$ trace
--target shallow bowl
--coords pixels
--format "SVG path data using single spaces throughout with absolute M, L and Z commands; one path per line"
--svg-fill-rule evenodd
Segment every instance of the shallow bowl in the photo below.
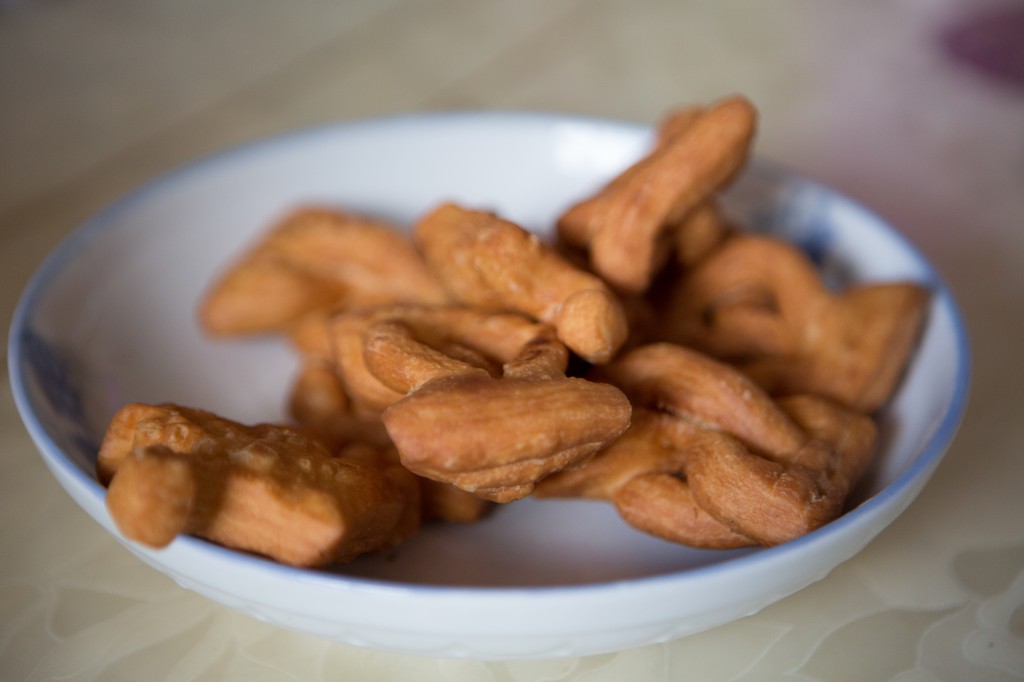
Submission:
M 196 303 L 213 276 L 276 219 L 299 204 L 335 204 L 407 224 L 443 200 L 490 209 L 536 232 L 549 235 L 555 216 L 641 154 L 652 140 L 650 129 L 618 122 L 529 113 L 449 113 L 347 123 L 289 134 L 215 155 L 150 182 L 81 226 L 43 263 L 23 294 L 10 329 L 9 364 L 16 403 L 27 428 L 56 479 L 85 511 L 144 561 L 188 588 L 264 621 L 356 645 L 427 655 L 502 659 L 596 654 L 678 638 L 751 614 L 821 578 L 855 554 L 908 507 L 934 472 L 956 431 L 966 404 L 970 367 L 965 329 L 950 291 L 923 255 L 885 221 L 830 189 L 770 163 L 755 161 L 725 195 L 726 208 L 753 230 L 777 234 L 806 248 L 833 282 L 919 280 L 934 292 L 924 336 L 898 392 L 880 415 L 882 447 L 848 514 L 813 533 L 775 548 L 701 552 L 645 536 L 624 525 L 610 506 L 598 502 L 522 500 L 471 526 L 432 526 L 393 552 L 318 571 L 292 568 L 183 536 L 163 550 L 151 550 L 122 539 L 109 517 L 94 469 L 97 445 L 111 416 L 125 401 L 178 402 L 247 422 L 281 420 L 297 360 L 280 340 L 213 341 L 202 334 L 195 321 Z

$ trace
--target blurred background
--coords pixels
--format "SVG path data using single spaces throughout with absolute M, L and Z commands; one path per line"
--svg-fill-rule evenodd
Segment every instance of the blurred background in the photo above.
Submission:
M 185 592 L 127 555 L 77 508 L 49 477 L 19 423 L 6 386 L 0 401 L 0 679 L 133 679 L 146 667 L 155 679 L 341 679 L 527 679 L 782 679 L 1017 679 L 1024 675 L 1024 509 L 1019 492 L 1024 471 L 1024 360 L 1024 46 L 1024 2 L 1009 0 L 720 0 L 522 0 L 511 2 L 456 0 L 247 0 L 2 0 L 0 4 L 0 304 L 5 332 L 18 296 L 41 259 L 82 220 L 155 175 L 233 145 L 299 128 L 382 115 L 457 109 L 544 110 L 652 123 L 670 107 L 742 92 L 761 109 L 757 152 L 834 185 L 899 226 L 941 270 L 963 307 L 975 353 L 974 391 L 967 419 L 947 458 L 917 503 L 865 551 L 826 580 L 747 619 L 679 642 L 590 659 L 511 664 L 421 660 L 360 650 L 274 630 Z M 158 614 L 179 614 L 172 627 Z

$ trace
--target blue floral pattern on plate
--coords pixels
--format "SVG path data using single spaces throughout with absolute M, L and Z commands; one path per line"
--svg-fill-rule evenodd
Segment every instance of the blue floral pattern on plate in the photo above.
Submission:
M 29 376 L 37 385 L 48 412 L 67 425 L 60 431 L 67 434 L 78 455 L 94 462 L 99 446 L 90 429 L 79 386 L 75 382 L 70 365 L 58 350 L 31 326 L 25 326 L 20 339 Z

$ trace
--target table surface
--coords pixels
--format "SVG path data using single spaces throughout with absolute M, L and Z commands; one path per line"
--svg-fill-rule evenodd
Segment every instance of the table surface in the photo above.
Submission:
M 141 0 L 0 0 L 0 313 L 7 325 L 19 294 L 41 259 L 84 218 L 158 173 L 237 143 L 325 122 L 437 109 L 522 109 L 566 112 L 650 123 L 671 106 L 744 92 L 762 111 L 756 151 L 834 185 L 897 224 L 940 269 L 963 307 L 973 347 L 975 377 L 966 419 L 941 466 L 915 504 L 860 553 L 812 586 L 740 621 L 669 643 L 595 657 L 538 661 L 436 660 L 365 650 L 276 629 L 185 591 L 129 554 L 72 502 L 49 475 L 18 418 L 7 386 L 0 395 L 0 678 L 14 680 L 81 679 L 296 680 L 361 679 L 471 680 L 786 679 L 1004 680 L 1024 677 L 1024 418 L 1024 315 L 1024 86 L 986 75 L 951 57 L 947 29 L 991 3 L 952 0 L 717 2 L 538 0 L 511 2 L 380 0 L 376 2 Z

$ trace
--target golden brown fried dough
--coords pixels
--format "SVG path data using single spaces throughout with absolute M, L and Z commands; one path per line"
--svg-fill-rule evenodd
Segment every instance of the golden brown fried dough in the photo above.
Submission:
M 571 243 L 587 242 L 593 270 L 619 292 L 636 294 L 646 290 L 668 253 L 663 236 L 665 231 L 685 220 L 690 213 L 702 206 L 733 179 L 746 163 L 755 130 L 756 112 L 748 100 L 737 96 L 717 102 L 696 114 L 688 113 L 666 133 L 650 153 L 613 180 L 594 196 L 570 208 L 559 221 L 559 233 Z
M 528 495 L 537 480 L 584 460 L 621 434 L 629 424 L 630 405 L 620 391 L 612 386 L 564 376 L 569 352 L 549 332 L 524 345 L 518 356 L 505 363 L 501 379 L 469 364 L 439 357 L 437 351 L 419 341 L 408 326 L 393 322 L 376 324 L 375 341 L 367 346 L 367 364 L 408 395 L 389 406 L 382 417 L 404 465 L 421 476 L 451 483 L 484 498 L 505 503 Z
M 359 443 L 381 448 L 390 446 L 390 440 L 378 415 L 369 413 L 359 413 L 347 395 L 333 363 L 322 360 L 314 359 L 306 362 L 300 370 L 293 384 L 289 398 L 289 411 L 298 424 L 328 447 L 332 452 L 352 443 Z
M 397 322 L 411 328 L 413 335 L 431 349 L 439 362 L 446 362 L 448 358 L 480 368 L 496 376 L 500 374 L 501 366 L 516 356 L 526 343 L 544 330 L 545 326 L 522 315 L 511 313 L 498 313 L 462 306 L 393 305 L 348 312 L 336 316 L 329 322 L 328 343 L 340 379 L 356 405 L 364 411 L 378 413 L 405 395 L 404 389 L 395 389 L 394 385 L 405 386 L 404 380 L 387 381 L 386 377 L 391 370 L 405 365 L 379 366 L 380 377 L 367 366 L 365 349 L 368 343 L 374 343 L 369 331 L 378 323 Z M 410 362 L 427 359 L 417 354 L 405 358 Z M 380 335 L 389 328 L 383 324 L 373 334 Z
M 796 246 L 767 236 L 745 235 L 733 237 L 681 279 L 665 317 L 665 338 L 702 349 L 716 357 L 733 362 L 773 394 L 816 393 L 866 413 L 874 412 L 889 398 L 898 383 L 923 326 L 929 295 L 924 286 L 908 282 L 858 285 L 835 294 L 829 291 L 816 267 Z
M 288 564 L 306 567 L 349 560 L 362 553 L 391 547 L 415 530 L 420 499 L 408 500 L 408 490 L 396 482 L 395 473 L 352 459 L 333 457 L 320 442 L 290 428 L 267 424 L 245 426 L 204 411 L 179 406 L 129 404 L 116 415 L 99 452 L 98 467 L 102 480 L 109 480 L 107 506 L 116 524 L 128 538 L 158 547 L 187 532 L 228 547 L 254 552 Z M 410 517 L 409 506 L 415 507 L 417 517 Z
M 444 204 L 423 217 L 415 227 L 415 236 L 432 270 L 454 297 L 466 304 L 492 311 L 515 311 L 552 325 L 563 343 L 586 360 L 595 363 L 607 362 L 624 343 L 628 335 L 627 319 L 619 301 L 603 281 L 571 264 L 552 247 L 518 225 L 487 212 L 471 210 L 452 204 Z
M 662 431 L 671 448 L 684 453 L 665 466 L 686 478 L 686 487 L 667 479 L 647 480 L 643 489 L 655 496 L 645 508 L 639 496 L 633 498 L 633 510 L 649 510 L 640 517 L 650 523 L 648 530 L 659 528 L 653 500 L 677 499 L 679 505 L 689 504 L 688 495 L 698 506 L 734 533 L 769 546 L 799 537 L 831 521 L 842 512 L 847 496 L 873 455 L 876 429 L 871 418 L 817 396 L 792 396 L 778 403 L 735 368 L 683 347 L 661 343 L 636 348 L 601 369 L 601 376 L 620 387 L 636 404 L 664 412 L 677 421 L 674 428 Z
M 581 466 L 559 472 L 539 482 L 533 493 L 537 498 L 565 498 L 578 497 L 607 500 L 613 503 L 624 520 L 637 529 L 666 540 L 697 548 L 724 549 L 756 544 L 753 540 L 736 532 L 704 510 L 694 500 L 685 477 L 686 444 L 679 445 L 680 438 L 672 433 L 684 427 L 673 416 L 643 408 L 634 408 L 632 423 L 626 432 Z
M 279 223 L 237 262 L 227 269 L 205 296 L 200 306 L 200 321 L 204 329 L 213 334 L 228 335 L 283 331 L 311 312 L 399 302 L 442 303 L 447 299 L 445 294 L 406 235 L 387 223 L 345 212 L 318 208 L 296 210 Z

